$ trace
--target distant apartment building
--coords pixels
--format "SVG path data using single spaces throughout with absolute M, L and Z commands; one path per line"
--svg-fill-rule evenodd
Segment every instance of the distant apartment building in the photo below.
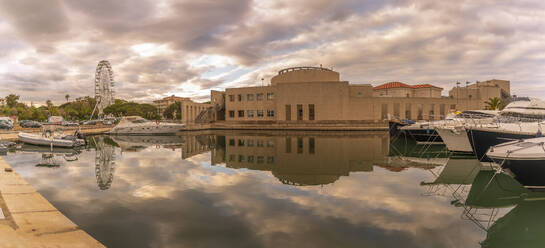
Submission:
M 449 91 L 449 96 L 441 96 L 442 88 L 428 84 L 410 85 L 399 82 L 388 83 L 375 87 L 369 84 L 350 84 L 346 81 L 341 81 L 339 73 L 326 68 L 316 67 L 294 67 L 279 71 L 277 75 L 272 78 L 270 86 L 264 86 L 233 88 L 227 88 L 225 92 L 213 91 L 211 96 L 213 104 L 222 108 L 227 122 L 254 123 L 317 123 L 366 122 L 383 120 L 393 118 L 423 120 L 443 119 L 448 113 L 456 110 L 483 109 L 487 100 L 494 97 L 506 98 L 510 96 L 509 81 L 499 80 L 492 80 L 462 87 L 456 87 Z
M 162 116 L 163 112 L 165 111 L 167 107 L 176 102 L 181 102 L 185 100 L 191 100 L 188 98 L 184 97 L 180 97 L 173 95 L 157 100 L 153 101 L 153 105 L 157 108 L 158 113 Z
M 178 111 L 181 111 L 182 123 L 191 123 L 195 122 L 196 118 L 204 111 L 213 105 L 206 103 L 200 103 L 192 101 L 190 98 L 184 97 L 178 97 L 173 95 L 159 100 L 153 101 L 153 105 L 157 107 L 158 112 L 161 117 L 163 116 L 163 112 L 165 111 L 167 107 L 176 102 L 181 102 L 181 109 Z

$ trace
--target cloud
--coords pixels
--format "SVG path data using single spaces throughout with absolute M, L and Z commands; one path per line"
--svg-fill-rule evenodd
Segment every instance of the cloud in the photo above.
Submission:
M 459 1 L 439 4 L 435 1 L 393 0 L 388 1 L 368 0 L 315 1 L 261 0 L 193 1 L 151 0 L 90 1 L 84 0 L 66 1 L 56 0 L 47 2 L 34 0 L 16 1 L 1 0 L 0 6 L 0 78 L 7 79 L 0 82 L 0 95 L 14 93 L 29 96 L 24 98 L 41 101 L 46 97 L 33 94 L 28 85 L 30 80 L 56 102 L 61 102 L 65 93 L 59 94 L 54 90 L 70 90 L 70 94 L 76 96 L 93 95 L 92 82 L 96 65 L 100 60 L 107 59 L 112 63 L 118 87 L 116 91 L 120 97 L 148 102 L 162 96 L 174 94 L 206 100 L 210 88 L 258 85 L 261 78 L 268 80 L 280 69 L 291 66 L 322 65 L 340 71 L 342 79 L 357 83 L 379 84 L 388 81 L 401 81 L 409 83 L 433 83 L 448 90 L 457 81 L 480 81 L 494 78 L 511 80 L 514 94 L 541 97 L 545 94 L 545 75 L 540 69 L 545 60 L 544 3 L 531 0 L 512 2 L 482 1 Z M 196 60 L 201 62 L 199 66 L 193 65 Z

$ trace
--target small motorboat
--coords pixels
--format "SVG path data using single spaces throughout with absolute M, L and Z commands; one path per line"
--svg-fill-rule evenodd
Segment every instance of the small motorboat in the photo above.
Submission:
M 529 187 L 540 187 L 545 188 L 545 184 L 542 176 L 545 175 L 545 137 L 538 137 L 540 138 L 535 138 L 519 140 L 504 143 L 490 147 L 486 155 L 495 162 L 499 164 L 502 168 L 508 170 L 514 175 L 516 180 L 522 184 Z
M 86 145 L 85 139 L 79 130 L 73 135 L 63 135 L 62 133 L 58 133 L 58 130 L 54 131 L 49 130 L 45 130 L 40 134 L 35 134 L 20 132 L 18 135 L 19 141 L 28 144 L 41 146 L 60 147 L 77 147 Z
M 149 135 L 170 134 L 174 134 L 181 131 L 185 128 L 185 124 L 167 123 L 161 123 L 158 121 L 153 122 L 144 118 L 137 116 L 130 116 L 126 117 L 123 117 L 119 123 L 109 132 L 109 134 L 116 135 Z

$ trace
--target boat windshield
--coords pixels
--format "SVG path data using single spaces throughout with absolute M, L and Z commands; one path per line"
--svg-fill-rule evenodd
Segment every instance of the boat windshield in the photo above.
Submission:
M 503 112 L 497 119 L 498 122 L 508 123 L 515 122 L 537 122 L 545 120 L 545 115 L 527 114 L 518 113 L 514 112 Z
M 490 118 L 494 118 L 496 115 L 488 113 L 486 113 L 475 111 L 464 111 L 456 116 L 456 118 L 473 119 L 479 119 Z

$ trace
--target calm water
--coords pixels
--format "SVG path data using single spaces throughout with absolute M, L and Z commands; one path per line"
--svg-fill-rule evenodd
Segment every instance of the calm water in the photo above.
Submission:
M 448 158 L 443 146 L 423 147 L 401 140 L 390 141 L 387 133 L 291 133 L 212 132 L 185 136 L 149 137 L 117 137 L 97 136 L 89 139 L 90 146 L 77 155 L 68 150 L 58 150 L 54 155 L 29 146 L 3 157 L 19 173 L 65 215 L 98 240 L 109 247 L 498 247 L 522 247 L 541 244 L 545 233 L 544 194 L 528 191 L 506 174 L 500 174 L 470 158 Z

